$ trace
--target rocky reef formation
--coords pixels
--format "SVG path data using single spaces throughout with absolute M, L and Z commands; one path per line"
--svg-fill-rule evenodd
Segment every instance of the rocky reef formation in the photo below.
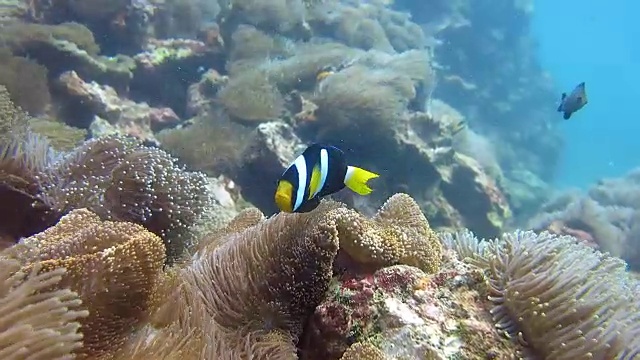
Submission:
M 480 138 L 472 137 L 464 147 L 469 153 L 483 153 L 481 163 L 489 165 L 494 161 L 499 162 L 507 195 L 513 199 L 515 215 L 527 217 L 546 199 L 546 192 L 539 190 L 541 185 L 553 179 L 563 144 L 562 138 L 554 125 L 553 103 L 558 97 L 551 78 L 538 63 L 535 52 L 535 40 L 531 31 L 531 20 L 534 9 L 533 1 L 497 0 L 491 8 L 472 0 L 448 1 L 423 1 L 395 0 L 394 7 L 411 11 L 413 15 L 412 20 L 421 25 L 427 38 L 436 39 L 432 44 L 434 59 L 439 65 L 440 80 L 434 94 L 453 106 L 463 114 L 474 130 L 500 146 L 483 146 Z
M 504 99 L 511 107 L 519 108 L 544 89 L 540 86 L 525 88 L 505 81 L 521 75 L 534 79 L 533 65 L 485 75 L 475 87 L 486 91 L 466 91 L 464 104 L 456 99 L 453 77 L 462 79 L 478 72 L 467 62 L 461 62 L 436 45 L 444 38 L 468 51 L 482 53 L 492 69 L 505 69 L 526 51 L 526 46 L 512 54 L 477 41 L 475 47 L 465 47 L 473 36 L 486 37 L 486 30 L 471 33 L 455 24 L 480 21 L 482 10 L 467 6 L 442 6 L 430 1 L 431 12 L 448 25 L 434 28 L 434 19 L 414 18 L 381 2 L 337 1 L 279 1 L 267 5 L 252 1 L 227 2 L 188 0 L 118 2 L 107 6 L 98 1 L 81 5 L 67 1 L 37 1 L 30 2 L 24 11 L 12 11 L 0 41 L 0 47 L 11 65 L 33 68 L 32 90 L 27 90 L 21 81 L 0 76 L 15 103 L 32 114 L 87 131 L 93 137 L 123 133 L 160 146 L 187 164 L 214 177 L 224 176 L 235 181 L 244 198 L 269 214 L 274 212 L 270 185 L 292 156 L 284 149 L 259 149 L 263 123 L 290 127 L 300 146 L 278 144 L 299 150 L 305 143 L 318 142 L 335 143 L 346 150 L 350 161 L 383 173 L 370 200 L 349 202 L 364 212 L 377 206 L 397 190 L 409 193 L 416 199 L 438 229 L 470 228 L 481 236 L 498 236 L 513 217 L 538 204 L 545 193 L 547 175 L 538 167 L 519 166 L 539 155 L 521 153 L 535 147 L 513 140 L 517 131 L 499 132 L 487 125 L 495 121 L 514 123 L 515 110 L 496 116 L 498 110 L 474 117 L 468 105 L 500 98 L 499 90 L 525 93 L 519 99 Z M 270 173 L 268 185 L 256 182 L 248 168 Z M 503 45 L 509 49 L 527 34 L 524 28 Z M 258 155 L 273 150 L 281 165 Z M 506 144 L 497 151 L 485 137 Z M 537 139 L 551 139 L 552 130 L 546 129 Z M 504 11 L 522 11 L 506 7 Z M 381 144 L 374 151 L 372 143 Z M 539 123 L 527 120 L 518 123 Z
M 560 143 L 540 104 L 548 101 L 548 84 L 533 61 L 526 27 L 528 12 L 522 1 L 501 0 L 497 11 L 514 14 L 486 25 L 486 8 L 468 1 L 426 1 L 418 4 L 429 9 L 413 17 L 401 10 L 404 1 L 310 0 L 150 0 L 20 1 L 0 3 L 0 305 L 0 358 L 15 359 L 391 359 L 632 358 L 640 354 L 636 279 L 624 271 L 626 263 L 593 247 L 620 255 L 637 267 L 631 242 L 636 203 L 617 189 L 635 187 L 635 173 L 620 183 L 603 182 L 589 196 L 603 206 L 620 205 L 626 217 L 606 218 L 628 238 L 603 246 L 605 234 L 567 220 L 539 223 L 550 232 L 506 232 L 514 218 L 524 218 L 547 195 L 552 166 Z M 273 187 L 285 168 L 310 143 L 336 144 L 351 163 L 379 173 L 372 196 L 358 198 L 345 190 L 307 214 L 275 214 Z

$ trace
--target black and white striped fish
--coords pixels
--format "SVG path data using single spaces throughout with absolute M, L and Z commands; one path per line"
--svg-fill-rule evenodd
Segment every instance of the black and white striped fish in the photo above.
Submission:
M 378 177 L 379 175 L 360 168 L 348 165 L 343 152 L 336 147 L 317 144 L 312 144 L 285 170 L 279 181 L 275 195 L 275 203 L 282 212 L 309 212 L 318 206 L 322 197 L 338 192 L 346 186 L 351 190 L 361 195 L 369 195 L 373 190 L 366 184 L 369 180 Z

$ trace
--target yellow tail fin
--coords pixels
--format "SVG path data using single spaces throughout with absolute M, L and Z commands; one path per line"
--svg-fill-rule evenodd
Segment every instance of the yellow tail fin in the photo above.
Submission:
M 366 184 L 370 180 L 379 177 L 379 175 L 369 171 L 356 167 L 348 166 L 347 171 L 345 178 L 345 185 L 350 189 L 360 195 L 366 195 L 370 194 L 373 190 Z

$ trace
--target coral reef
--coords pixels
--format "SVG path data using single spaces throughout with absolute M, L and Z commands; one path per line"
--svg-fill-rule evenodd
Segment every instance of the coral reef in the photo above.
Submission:
M 640 283 L 626 271 L 626 264 L 621 260 L 599 252 L 581 243 L 574 237 L 518 231 L 492 241 L 480 241 L 467 231 L 445 236 L 445 242 L 469 262 L 487 271 L 490 282 L 489 299 L 495 304 L 491 311 L 497 328 L 525 347 L 522 353 L 545 358 L 597 359 L 632 358 L 640 354 L 638 310 L 636 298 Z
M 191 249 L 191 255 L 165 268 L 165 252 L 162 239 L 137 224 L 102 220 L 87 209 L 74 210 L 49 229 L 0 252 L 0 261 L 16 264 L 7 267 L 9 276 L 51 270 L 56 279 L 47 283 L 58 296 L 80 296 L 79 311 L 66 309 L 70 332 L 68 347 L 56 349 L 84 357 L 120 359 L 164 358 L 169 359 L 244 359 L 253 358 L 312 359 L 463 358 L 467 359 L 512 358 L 516 356 L 589 356 L 600 359 L 638 354 L 636 318 L 628 315 L 640 283 L 625 272 L 624 262 L 593 250 L 574 238 L 521 232 L 505 235 L 502 239 L 480 242 L 469 231 L 436 237 L 414 200 L 402 193 L 390 198 L 371 220 L 337 202 L 323 201 L 315 211 L 302 214 L 279 214 L 266 219 L 256 208 L 243 209 L 229 224 L 202 237 Z M 383 263 L 374 268 L 350 267 L 336 272 L 341 252 L 353 254 L 354 238 L 372 251 L 381 245 L 365 240 L 371 236 L 354 228 L 353 223 L 364 224 L 398 240 L 415 239 L 404 248 L 439 265 L 420 269 L 411 265 L 426 262 L 398 259 L 402 265 Z M 424 252 L 427 240 L 438 246 L 431 255 Z M 80 348 L 78 324 L 84 337 Z M 351 261 L 360 262 L 363 257 L 351 256 Z M 443 252 L 441 238 L 448 247 Z
M 307 341 L 309 345 L 303 347 L 303 359 L 339 359 L 349 344 L 365 341 L 374 344 L 378 350 L 373 352 L 384 354 L 385 358 L 419 359 L 440 358 L 446 359 L 459 358 L 469 359 L 506 358 L 513 354 L 513 346 L 491 327 L 489 314 L 482 305 L 481 296 L 485 293 L 484 277 L 481 271 L 448 256 L 447 266 L 433 276 L 429 276 L 415 268 L 401 265 L 382 269 L 369 276 L 356 278 L 344 277 L 334 284 L 326 300 L 319 306 L 310 321 Z M 349 349 L 344 356 L 349 359 L 349 352 L 355 350 Z
M 601 250 L 622 258 L 629 263 L 630 267 L 636 271 L 640 271 L 640 226 L 638 222 L 640 218 L 640 169 L 630 171 L 625 177 L 604 179 L 595 184 L 585 193 L 571 191 L 558 194 L 541 208 L 540 213 L 528 220 L 527 227 L 539 231 L 546 230 L 561 235 L 572 235 Z
M 62 73 L 57 81 L 58 91 L 64 93 L 66 99 L 65 108 L 67 113 L 75 113 L 75 122 L 90 128 L 93 136 L 97 137 L 116 134 L 131 135 L 143 140 L 155 140 L 153 130 L 158 131 L 163 128 L 175 125 L 180 119 L 171 108 L 154 108 L 145 103 L 136 103 L 128 99 L 120 97 L 113 88 L 93 82 L 87 83 L 74 71 Z
M 360 264 L 383 265 L 404 264 L 414 266 L 430 273 L 436 272 L 440 265 L 442 250 L 440 241 L 421 211 L 417 203 L 407 194 L 396 194 L 388 199 L 373 218 L 369 221 L 363 220 L 361 216 L 354 211 L 342 210 L 336 210 L 335 219 L 336 227 L 340 235 L 342 249 Z
M 638 280 L 625 271 L 626 262 L 599 251 L 623 257 L 633 270 L 638 268 L 638 173 L 596 184 L 586 195 L 565 196 L 541 207 L 545 214 L 531 221 L 532 228 L 556 233 L 504 232 L 515 224 L 522 224 L 547 197 L 561 140 L 546 110 L 553 101 L 551 84 L 533 57 L 527 1 L 499 0 L 490 11 L 473 1 L 243 0 L 34 0 L 12 3 L 0 1 L 0 318 L 0 358 L 67 359 L 363 359 L 494 359 L 537 358 L 606 359 L 639 357 Z M 272 192 L 283 171 L 311 143 L 333 144 L 344 150 L 348 163 L 380 173 L 368 198 L 340 191 L 309 213 L 277 215 Z
M 57 30 L 57 36 L 15 37 L 15 48 L 27 49 L 18 54 L 31 56 L 46 67 L 55 82 L 54 102 L 62 105 L 63 118 L 71 125 L 90 129 L 94 137 L 112 133 L 129 134 L 154 143 L 160 128 L 177 128 L 163 132 L 167 149 L 190 165 L 216 176 L 229 175 L 241 187 L 244 197 L 267 213 L 274 212 L 273 205 L 253 195 L 273 191 L 255 183 L 250 169 L 265 168 L 252 157 L 217 155 L 224 152 L 246 154 L 258 148 L 246 134 L 263 122 L 289 123 L 301 144 L 312 142 L 343 143 L 357 154 L 352 160 L 366 164 L 372 161 L 366 146 L 371 141 L 380 142 L 390 155 L 379 159 L 373 169 L 390 167 L 391 177 L 385 177 L 371 203 L 358 206 L 373 208 L 396 191 L 409 192 L 433 218 L 433 226 L 439 229 L 466 226 L 483 235 L 497 236 L 512 214 L 503 194 L 502 183 L 485 175 L 490 171 L 455 153 L 449 144 L 457 126 L 453 109 L 432 113 L 430 107 L 437 77 L 428 38 L 408 14 L 391 9 L 384 2 L 282 1 L 267 4 L 251 1 L 218 2 L 208 5 L 195 0 L 184 2 L 137 2 L 130 7 L 113 4 L 98 12 L 77 9 L 75 4 L 35 2 L 32 10 L 42 24 L 18 24 L 39 35 L 45 29 Z M 134 51 L 119 51 L 129 56 L 109 58 L 102 55 L 112 53 L 114 47 L 99 39 L 99 49 L 93 41 L 106 32 L 120 33 L 145 33 Z M 416 167 L 425 169 L 414 181 L 403 179 L 408 171 L 391 159 L 399 157 L 415 158 Z M 477 191 L 470 193 L 483 206 L 476 208 L 456 197 L 456 187 L 470 185 Z M 73 20 L 82 24 L 48 25 L 64 19 L 64 11 L 76 14 Z M 82 59 L 66 64 L 55 61 L 61 49 L 68 49 L 67 57 Z M 180 136 L 192 138 L 197 132 L 204 138 L 186 146 L 177 145 Z M 471 168 L 472 180 L 454 169 Z M 248 130 L 216 119 L 228 117 Z M 275 180 L 282 167 L 275 167 L 270 176 Z M 145 19 L 135 16 L 137 12 L 154 15 Z M 446 185 L 450 173 L 454 174 L 452 187 Z M 213 134 L 209 139 L 204 139 L 205 132 Z M 360 139 L 352 134 L 368 134 Z M 87 27 L 94 37 L 86 36 Z M 136 32 L 135 26 L 147 29 Z M 239 144 L 232 149 L 227 143 Z

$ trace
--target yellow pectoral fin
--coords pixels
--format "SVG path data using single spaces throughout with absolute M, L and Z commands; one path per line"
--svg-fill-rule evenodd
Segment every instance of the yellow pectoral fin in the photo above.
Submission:
M 274 198 L 275 198 L 275 202 L 279 209 L 284 212 L 292 212 L 292 206 L 293 208 L 292 200 L 293 188 L 292 184 L 285 180 L 279 182 Z
M 312 199 L 318 189 L 320 185 L 321 177 L 321 171 L 319 166 L 315 166 L 312 171 L 311 177 L 309 185 L 309 194 L 308 199 Z
M 368 186 L 367 182 L 372 179 L 380 176 L 375 173 L 356 167 L 349 166 L 348 171 L 348 175 L 345 181 L 345 185 L 350 189 L 360 195 L 367 195 L 371 193 L 372 189 Z

